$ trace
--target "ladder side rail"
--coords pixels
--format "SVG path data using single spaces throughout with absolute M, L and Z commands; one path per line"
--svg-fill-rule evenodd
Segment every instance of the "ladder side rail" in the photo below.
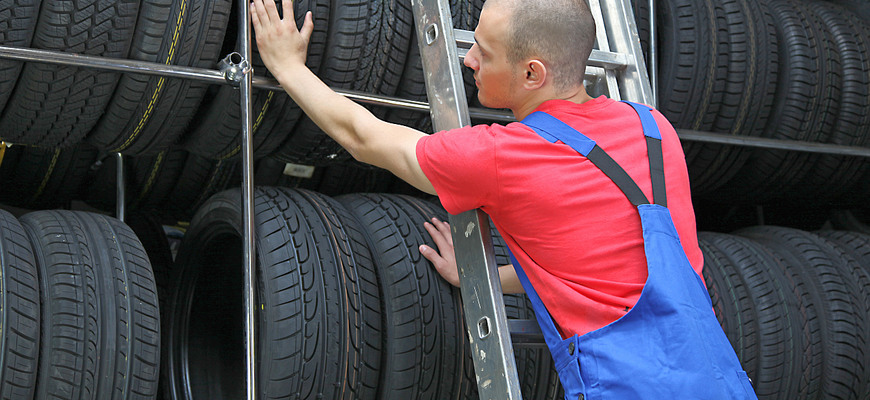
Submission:
M 600 0 L 601 4 L 602 24 L 606 27 L 605 31 L 607 35 L 610 51 L 627 55 L 627 64 L 624 70 L 617 74 L 617 79 L 622 99 L 643 103 L 655 107 L 656 102 L 652 92 L 636 26 L 635 18 L 630 5 L 630 0 Z
M 492 246 L 488 216 L 479 209 L 449 217 L 459 275 L 464 312 L 472 351 L 480 399 L 522 399 L 512 345 L 505 312 L 500 280 Z M 424 69 L 433 125 L 436 130 L 451 129 L 469 125 L 470 121 L 449 6 L 445 0 L 413 0 L 413 5 L 419 47 Z

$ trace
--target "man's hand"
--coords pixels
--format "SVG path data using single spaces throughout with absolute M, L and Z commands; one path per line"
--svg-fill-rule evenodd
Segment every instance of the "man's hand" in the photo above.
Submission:
M 425 221 L 424 226 L 433 239 L 439 250 L 439 251 L 425 245 L 420 246 L 420 253 L 433 264 L 435 268 L 442 277 L 455 287 L 459 287 L 459 279 L 457 265 L 455 260 L 454 249 L 449 224 L 432 217 L 431 223 Z
M 256 33 L 256 40 L 259 54 L 267 68 L 275 76 L 291 67 L 304 66 L 307 55 L 307 49 L 313 29 L 313 18 L 310 10 L 306 13 L 302 29 L 297 29 L 292 2 L 292 0 L 282 0 L 284 19 L 279 18 L 277 7 L 274 0 L 252 0 L 251 7 L 252 22 Z

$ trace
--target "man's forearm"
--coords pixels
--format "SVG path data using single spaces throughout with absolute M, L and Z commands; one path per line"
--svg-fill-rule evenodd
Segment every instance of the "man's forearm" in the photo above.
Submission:
M 367 109 L 343 96 L 336 93 L 323 82 L 309 69 L 305 65 L 286 68 L 273 74 L 285 90 L 312 120 L 328 135 L 357 158 L 366 138 L 359 135 L 365 130 L 359 128 L 362 124 L 380 122 Z

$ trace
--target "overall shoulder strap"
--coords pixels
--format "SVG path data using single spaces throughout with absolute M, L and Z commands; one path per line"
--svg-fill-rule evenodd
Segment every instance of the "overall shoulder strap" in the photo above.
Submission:
M 650 203 L 637 184 L 616 162 L 591 139 L 560 120 L 542 111 L 537 111 L 524 118 L 521 122 L 528 126 L 545 139 L 554 143 L 558 140 L 563 142 L 588 159 L 616 184 L 634 206 Z
M 638 115 L 641 121 L 643 131 L 646 139 L 654 203 L 667 208 L 667 203 L 665 183 L 661 137 L 661 133 L 651 112 L 652 108 L 648 106 L 623 100 L 622 102 L 631 106 Z

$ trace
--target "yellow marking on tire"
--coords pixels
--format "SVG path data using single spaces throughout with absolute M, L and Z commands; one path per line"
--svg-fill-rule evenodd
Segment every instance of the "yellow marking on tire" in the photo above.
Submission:
M 2 166 L 3 158 L 4 160 L 5 153 L 7 146 L 5 142 L 4 141 L 0 141 L 0 166 Z
M 139 134 L 148 121 L 159 97 L 165 81 L 165 77 L 160 77 L 158 81 L 157 86 L 152 94 L 150 101 L 132 134 L 126 140 L 122 145 L 109 151 L 113 152 L 119 152 L 128 148 Z M 187 6 L 187 0 L 182 0 L 168 55 L 164 63 L 166 65 L 170 65 L 174 59 L 175 54 L 181 29 L 183 25 Z
M 157 173 L 160 169 L 165 155 L 166 155 L 166 151 L 163 151 L 158 154 L 149 174 L 149 177 L 138 196 L 135 200 L 131 206 L 131 208 L 139 203 L 150 190 L 153 185 L 156 178 Z
M 35 194 L 31 197 L 30 201 L 32 202 L 36 200 L 43 192 L 56 166 L 56 163 L 59 157 L 61 151 L 58 147 L 55 151 L 53 155 L 47 171 L 42 181 Z
M 274 96 L 274 92 L 269 90 L 266 101 L 260 111 L 252 127 L 251 134 L 255 133 L 261 124 L 267 111 Z M 241 149 L 241 145 L 238 145 L 226 155 L 218 159 L 221 160 L 225 160 L 237 154 Z

